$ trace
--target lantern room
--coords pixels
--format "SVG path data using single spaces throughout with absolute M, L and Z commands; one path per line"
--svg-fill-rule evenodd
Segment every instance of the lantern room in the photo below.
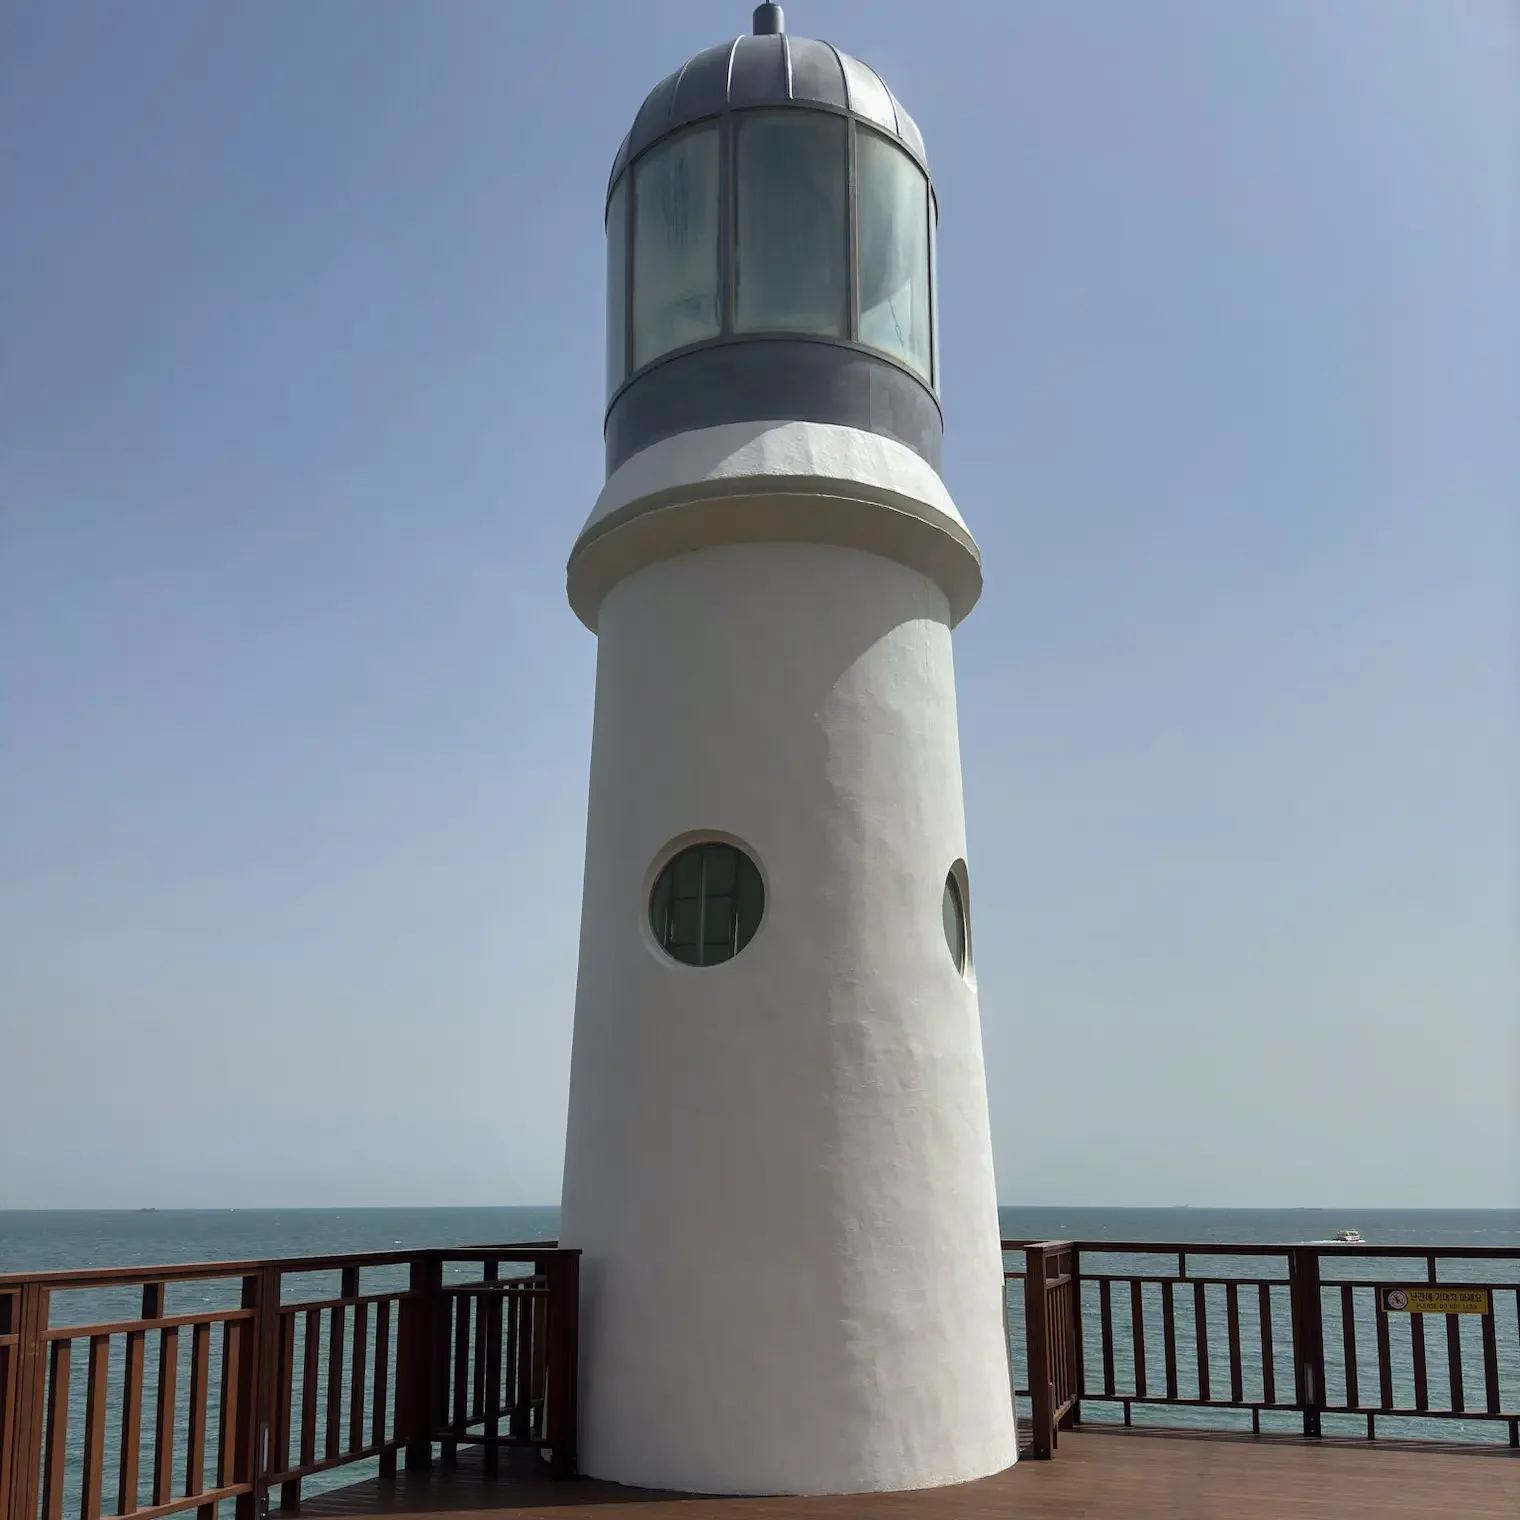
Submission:
M 607 407 L 605 432 L 608 473 L 641 449 L 677 432 L 737 421 L 802 420 L 847 425 L 895 438 L 938 467 L 941 435 L 936 317 L 935 200 L 921 136 L 912 119 L 874 71 L 826 43 L 787 35 L 779 5 L 760 5 L 752 34 L 699 53 L 649 93 L 616 157 L 607 194 Z

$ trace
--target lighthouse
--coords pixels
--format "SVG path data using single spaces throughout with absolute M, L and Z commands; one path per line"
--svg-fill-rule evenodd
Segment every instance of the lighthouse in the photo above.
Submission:
M 829 44 L 786 34 L 780 6 L 760 5 L 751 33 L 698 53 L 649 92 L 614 160 L 607 193 L 606 483 L 570 552 L 569 604 L 597 639 L 596 683 L 561 1242 L 582 1249 L 580 1452 L 583 1472 L 628 1484 L 709 1493 L 835 1493 L 932 1487 L 992 1474 L 1015 1461 L 998 1224 L 978 1005 L 951 635 L 981 594 L 980 553 L 942 480 L 935 195 L 918 127 L 875 72 Z

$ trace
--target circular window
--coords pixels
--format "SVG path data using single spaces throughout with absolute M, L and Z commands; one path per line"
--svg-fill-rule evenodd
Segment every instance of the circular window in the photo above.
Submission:
M 650 922 L 657 944 L 675 960 L 691 966 L 713 966 L 733 958 L 752 940 L 764 910 L 764 887 L 757 865 L 739 848 L 730 844 L 712 841 L 696 844 L 678 852 L 660 872 L 650 897 Z
M 944 933 L 957 971 L 965 974 L 967 959 L 967 924 L 961 888 L 954 870 L 946 878 L 942 901 L 942 914 Z

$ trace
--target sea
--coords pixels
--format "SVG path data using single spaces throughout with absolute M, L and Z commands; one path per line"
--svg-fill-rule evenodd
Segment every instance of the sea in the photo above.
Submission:
M 557 1205 L 466 1208 L 159 1210 L 99 1211 L 0 1211 L 0 1275 L 60 1270 L 476 1245 L 556 1238 L 560 1219 Z M 1093 1241 L 1292 1244 L 1331 1240 L 1338 1230 L 1355 1227 L 1369 1243 L 1429 1245 L 1449 1249 L 1467 1245 L 1520 1245 L 1520 1210 L 1436 1210 L 1027 1207 L 1006 1205 L 998 1210 L 1004 1240 L 1075 1239 Z
M 488 1208 L 280 1209 L 76 1211 L 0 1211 L 0 1276 L 82 1268 L 130 1267 L 473 1246 L 551 1240 L 558 1234 L 559 1212 L 553 1205 Z M 1421 1245 L 1459 1252 L 1463 1247 L 1520 1246 L 1520 1210 L 1118 1208 L 1005 1206 L 998 1211 L 1005 1241 L 1068 1240 L 1201 1246 L 1188 1270 L 1216 1277 L 1282 1274 L 1282 1260 L 1208 1256 L 1210 1244 L 1275 1246 L 1332 1241 L 1337 1231 L 1354 1227 L 1372 1245 Z M 52 1324 L 81 1325 L 133 1318 L 139 1313 L 136 1288 L 55 1294 Z M 1379 1436 L 1493 1444 L 1508 1439 L 1502 1422 L 1378 1418 Z M 1494 1320 L 1504 1410 L 1520 1410 L 1520 1299 L 1505 1291 L 1496 1295 Z M 1248 1412 L 1134 1406 L 1135 1424 L 1250 1429 Z M 1423 1277 L 1424 1261 L 1358 1255 L 1342 1264 L 1325 1257 L 1325 1278 L 1353 1275 L 1385 1281 Z M 1241 1292 L 1241 1346 L 1246 1398 L 1259 1397 L 1263 1377 L 1255 1290 Z M 169 1313 L 189 1313 L 233 1306 L 237 1281 L 172 1284 Z M 1372 1293 L 1361 1289 L 1354 1314 L 1363 1389 L 1377 1388 Z M 1520 1260 L 1442 1262 L 1446 1281 L 1516 1283 Z M 1462 1315 L 1461 1334 L 1469 1410 L 1482 1402 L 1483 1349 L 1478 1320 Z M 1116 1385 L 1123 1388 L 1133 1372 L 1127 1289 L 1114 1297 Z M 1022 1284 L 1011 1279 L 1006 1288 L 1012 1371 L 1023 1382 Z M 1161 1364 L 1160 1288 L 1147 1287 L 1143 1313 L 1152 1387 Z M 1197 1347 L 1184 1297 L 1176 1321 L 1176 1360 L 1183 1383 L 1197 1376 Z M 1413 1369 L 1406 1326 L 1390 1347 L 1396 1394 L 1402 1404 L 1413 1394 Z M 1218 1387 L 1229 1386 L 1219 1325 L 1224 1289 L 1209 1290 L 1212 1328 L 1208 1357 Z M 1437 1320 L 1429 1348 L 1433 1408 L 1448 1398 L 1446 1347 Z M 287 1302 L 335 1295 L 336 1273 L 286 1278 Z M 375 1464 L 367 1462 L 307 1478 L 308 1497 L 372 1475 Z M 1345 1395 L 1344 1372 L 1330 1368 L 1343 1331 L 1326 1314 L 1327 1391 L 1333 1403 Z M 78 1509 L 81 1466 L 79 1442 L 71 1439 L 65 1465 L 65 1507 Z M 1154 1256 L 1131 1253 L 1108 1257 L 1102 1270 L 1172 1272 Z M 1292 1344 L 1285 1288 L 1271 1301 L 1272 1339 L 1281 1348 Z M 405 1268 L 366 1269 L 363 1292 L 401 1286 Z M 70 1388 L 70 1438 L 85 1423 L 83 1368 Z M 1363 1416 L 1325 1416 L 1326 1435 L 1365 1435 Z M 1264 1432 L 1291 1433 L 1301 1428 L 1301 1416 L 1267 1411 L 1260 1416 Z M 1120 1405 L 1083 1400 L 1083 1423 L 1123 1419 Z M 107 1420 L 108 1452 L 119 1441 L 119 1399 L 112 1395 Z M 1086 1348 L 1088 1387 L 1101 1387 L 1102 1370 L 1091 1342 Z M 1097 1284 L 1086 1283 L 1084 1322 L 1098 1320 Z M 1278 1380 L 1293 1376 L 1285 1352 L 1279 1351 Z M 118 1387 L 120 1353 L 112 1349 L 111 1389 Z M 143 1435 L 145 1473 L 152 1447 L 151 1419 Z M 150 1360 L 146 1390 L 150 1409 L 157 1373 Z M 211 1386 L 215 1388 L 220 1349 L 212 1345 Z M 451 1276 L 474 1277 L 480 1269 L 458 1264 Z M 187 1362 L 179 1370 L 181 1389 L 190 1375 Z M 1019 1253 L 1011 1253 L 1005 1265 L 1019 1268 Z M 208 1463 L 214 1459 L 215 1433 L 209 1437 Z

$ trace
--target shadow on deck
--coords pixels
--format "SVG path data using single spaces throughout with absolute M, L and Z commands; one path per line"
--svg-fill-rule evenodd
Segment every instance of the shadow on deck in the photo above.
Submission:
M 496 1478 L 486 1478 L 476 1457 L 388 1481 L 367 1481 L 305 1501 L 301 1514 L 318 1518 L 495 1514 L 514 1520 L 571 1520 L 617 1508 L 632 1520 L 784 1520 L 890 1520 L 894 1517 L 959 1520 L 1017 1516 L 1021 1520 L 1175 1520 L 1192 1516 L 1204 1520 L 1387 1520 L 1459 1516 L 1466 1520 L 1514 1520 L 1520 1513 L 1520 1458 L 1492 1450 L 1414 1449 L 1348 1442 L 1083 1431 L 1063 1434 L 1057 1462 L 1023 1461 L 1007 1472 L 967 1485 L 910 1493 L 802 1498 L 721 1498 L 655 1493 L 586 1479 L 555 1483 L 535 1454 L 515 1454 Z

